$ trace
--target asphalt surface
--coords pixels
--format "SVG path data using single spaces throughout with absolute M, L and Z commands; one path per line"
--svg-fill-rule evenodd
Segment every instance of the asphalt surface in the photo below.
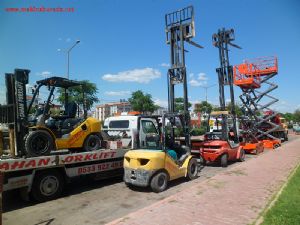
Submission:
M 158 194 L 154 193 L 149 189 L 138 188 L 130 189 L 122 182 L 122 178 L 118 177 L 105 180 L 94 181 L 87 178 L 75 180 L 72 184 L 68 185 L 62 197 L 56 200 L 38 204 L 30 202 L 25 202 L 21 199 L 16 191 L 12 191 L 4 194 L 3 199 L 3 224 L 14 225 L 20 224 L 29 225 L 45 224 L 49 225 L 74 224 L 82 224 L 86 223 L 99 224 L 104 224 L 116 219 L 127 215 L 127 214 L 150 205 L 186 189 L 225 170 L 228 170 L 241 162 L 230 163 L 227 168 L 222 168 L 217 165 L 213 164 L 201 168 L 199 174 L 199 178 L 188 182 L 184 178 L 171 182 L 167 190 Z M 246 161 L 260 156 L 246 154 Z M 291 134 L 289 142 L 293 141 L 297 137 Z M 78 212 L 83 216 L 78 219 Z M 267 150 L 261 154 L 269 154 Z

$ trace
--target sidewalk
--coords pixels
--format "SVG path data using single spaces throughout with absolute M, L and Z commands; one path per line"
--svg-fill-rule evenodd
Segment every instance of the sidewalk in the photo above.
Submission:
M 285 182 L 292 170 L 296 167 L 300 160 L 300 137 L 288 143 L 276 150 L 267 152 L 254 159 L 242 163 L 238 163 L 231 168 L 213 177 L 165 199 L 135 212 L 131 213 L 124 217 L 111 222 L 110 225 L 120 224 L 143 225 L 164 225 L 187 224 L 194 225 L 243 224 L 248 224 L 253 223 L 272 198 Z

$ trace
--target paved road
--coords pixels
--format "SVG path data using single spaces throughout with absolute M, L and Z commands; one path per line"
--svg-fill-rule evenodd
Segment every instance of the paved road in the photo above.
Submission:
M 104 224 L 118 218 L 126 215 L 160 200 L 164 199 L 180 191 L 215 175 L 222 171 L 227 170 L 239 164 L 240 162 L 229 164 L 228 168 L 222 168 L 215 165 L 207 166 L 201 169 L 199 178 L 195 180 L 187 182 L 183 179 L 178 180 L 171 183 L 169 189 L 162 193 L 157 194 L 152 192 L 148 189 L 141 189 L 139 188 L 132 190 L 125 186 L 121 178 L 117 178 L 99 181 L 93 181 L 86 179 L 77 180 L 68 186 L 63 197 L 53 201 L 39 204 L 35 204 L 22 201 L 15 192 L 11 192 L 4 195 L 3 205 L 5 213 L 3 215 L 3 223 L 9 225 L 15 225 L 19 224 L 30 225 L 45 224 L 49 225 L 72 224 L 82 224 L 86 223 L 97 224 Z M 246 161 L 260 156 L 251 155 L 246 155 Z M 294 136 L 290 136 L 290 142 L 297 138 Z M 263 154 L 269 154 L 266 150 Z M 81 216 L 77 217 L 80 212 Z

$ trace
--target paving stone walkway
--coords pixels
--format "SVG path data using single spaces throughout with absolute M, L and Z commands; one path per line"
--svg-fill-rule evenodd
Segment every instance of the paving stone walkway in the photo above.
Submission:
M 231 168 L 215 176 L 167 198 L 109 223 L 111 225 L 120 224 L 141 225 L 172 225 L 181 224 L 192 225 L 251 224 L 257 219 L 263 210 L 286 181 L 289 175 L 300 161 L 300 138 L 298 137 L 275 150 L 266 150 L 267 152 L 254 159 L 241 163 L 237 163 Z

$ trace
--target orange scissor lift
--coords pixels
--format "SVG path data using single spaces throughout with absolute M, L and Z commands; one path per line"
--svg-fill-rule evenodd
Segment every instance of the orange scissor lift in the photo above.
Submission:
M 242 110 L 244 115 L 241 120 L 241 122 L 243 133 L 243 147 L 246 152 L 251 153 L 253 152 L 257 154 L 265 148 L 273 149 L 281 145 L 281 140 L 271 134 L 278 129 L 278 124 L 272 122 L 272 118 L 276 117 L 279 114 L 273 111 L 269 107 L 279 100 L 269 94 L 279 86 L 269 80 L 278 73 L 278 64 L 277 57 L 271 57 L 264 57 L 251 60 L 245 60 L 244 63 L 234 66 L 234 84 L 240 87 L 243 93 L 239 96 L 243 104 Z M 268 87 L 264 90 L 261 89 L 266 86 Z M 274 112 L 272 114 L 268 113 L 270 111 Z

